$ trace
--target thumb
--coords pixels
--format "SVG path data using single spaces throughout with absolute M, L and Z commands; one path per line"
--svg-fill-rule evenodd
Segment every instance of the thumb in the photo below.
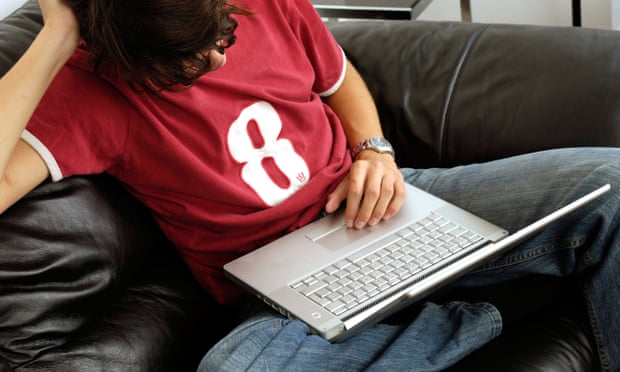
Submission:
M 332 213 L 339 209 L 342 202 L 346 200 L 347 194 L 346 182 L 341 182 L 336 188 L 336 189 L 327 196 L 327 201 L 325 207 L 325 211 L 328 213 Z

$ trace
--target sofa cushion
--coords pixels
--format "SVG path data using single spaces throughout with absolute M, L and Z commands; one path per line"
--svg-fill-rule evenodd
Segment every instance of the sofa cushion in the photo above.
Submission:
M 45 184 L 0 216 L 0 238 L 2 254 L 0 260 L 0 355 L 14 364 L 30 361 L 42 350 L 59 347 L 84 326 L 89 318 L 106 310 L 111 297 L 125 284 L 132 280 L 132 273 L 139 269 L 153 243 L 139 229 L 145 230 L 140 208 L 123 208 L 127 212 L 132 214 L 121 220 L 113 208 L 114 204 L 126 204 L 130 202 L 111 182 L 95 183 L 83 178 L 75 178 L 59 184 Z M 126 221 L 135 221 L 135 225 L 129 225 Z
M 47 183 L 38 188 L 0 216 L 0 362 L 18 370 L 50 371 L 143 370 L 177 370 L 184 364 L 194 367 L 208 346 L 222 335 L 224 322 L 212 320 L 223 318 L 218 309 L 198 284 L 143 206 L 134 199 L 112 178 L 102 175 L 70 178 L 59 183 Z

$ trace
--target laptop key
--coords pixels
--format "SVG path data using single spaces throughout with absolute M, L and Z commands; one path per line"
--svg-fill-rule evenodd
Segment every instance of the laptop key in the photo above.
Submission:
M 341 301 L 336 301 L 326 306 L 326 309 L 332 312 L 337 315 L 341 314 L 345 310 L 344 305 L 345 307 L 345 303 Z
M 312 294 L 320 289 L 324 288 L 327 284 L 323 282 L 319 281 L 317 281 L 313 284 L 305 287 L 301 289 L 300 290 L 301 293 L 307 296 Z

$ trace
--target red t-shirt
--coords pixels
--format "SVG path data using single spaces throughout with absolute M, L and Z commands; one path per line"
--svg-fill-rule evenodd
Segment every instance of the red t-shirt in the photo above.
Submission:
M 44 158 L 55 181 L 73 175 L 106 172 L 118 178 L 131 192 L 151 209 L 163 230 L 175 244 L 199 281 L 220 302 L 230 301 L 239 294 L 239 289 L 226 280 L 220 267 L 232 259 L 315 219 L 324 206 L 326 195 L 345 174 L 351 163 L 343 130 L 338 119 L 320 98 L 334 92 L 341 85 L 345 69 L 344 54 L 308 0 L 243 1 L 239 5 L 255 13 L 251 16 L 238 16 L 237 43 L 226 51 L 227 62 L 225 66 L 200 78 L 192 88 L 179 92 L 164 92 L 161 97 L 135 92 L 126 84 L 111 77 L 96 76 L 85 66 L 86 52 L 79 49 L 57 76 L 36 111 L 23 136 Z

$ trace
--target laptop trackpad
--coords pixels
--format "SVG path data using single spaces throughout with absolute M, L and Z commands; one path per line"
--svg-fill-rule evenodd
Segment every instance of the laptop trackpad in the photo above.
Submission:
M 346 227 L 344 223 L 344 217 L 342 212 L 329 215 L 306 227 L 305 237 L 310 240 L 330 250 L 337 250 L 366 237 L 375 229 L 368 227 L 360 230 Z
M 368 236 L 372 232 L 368 228 L 360 230 L 347 227 L 343 225 L 318 238 L 315 242 L 326 248 L 330 250 L 335 250 L 346 246 Z

